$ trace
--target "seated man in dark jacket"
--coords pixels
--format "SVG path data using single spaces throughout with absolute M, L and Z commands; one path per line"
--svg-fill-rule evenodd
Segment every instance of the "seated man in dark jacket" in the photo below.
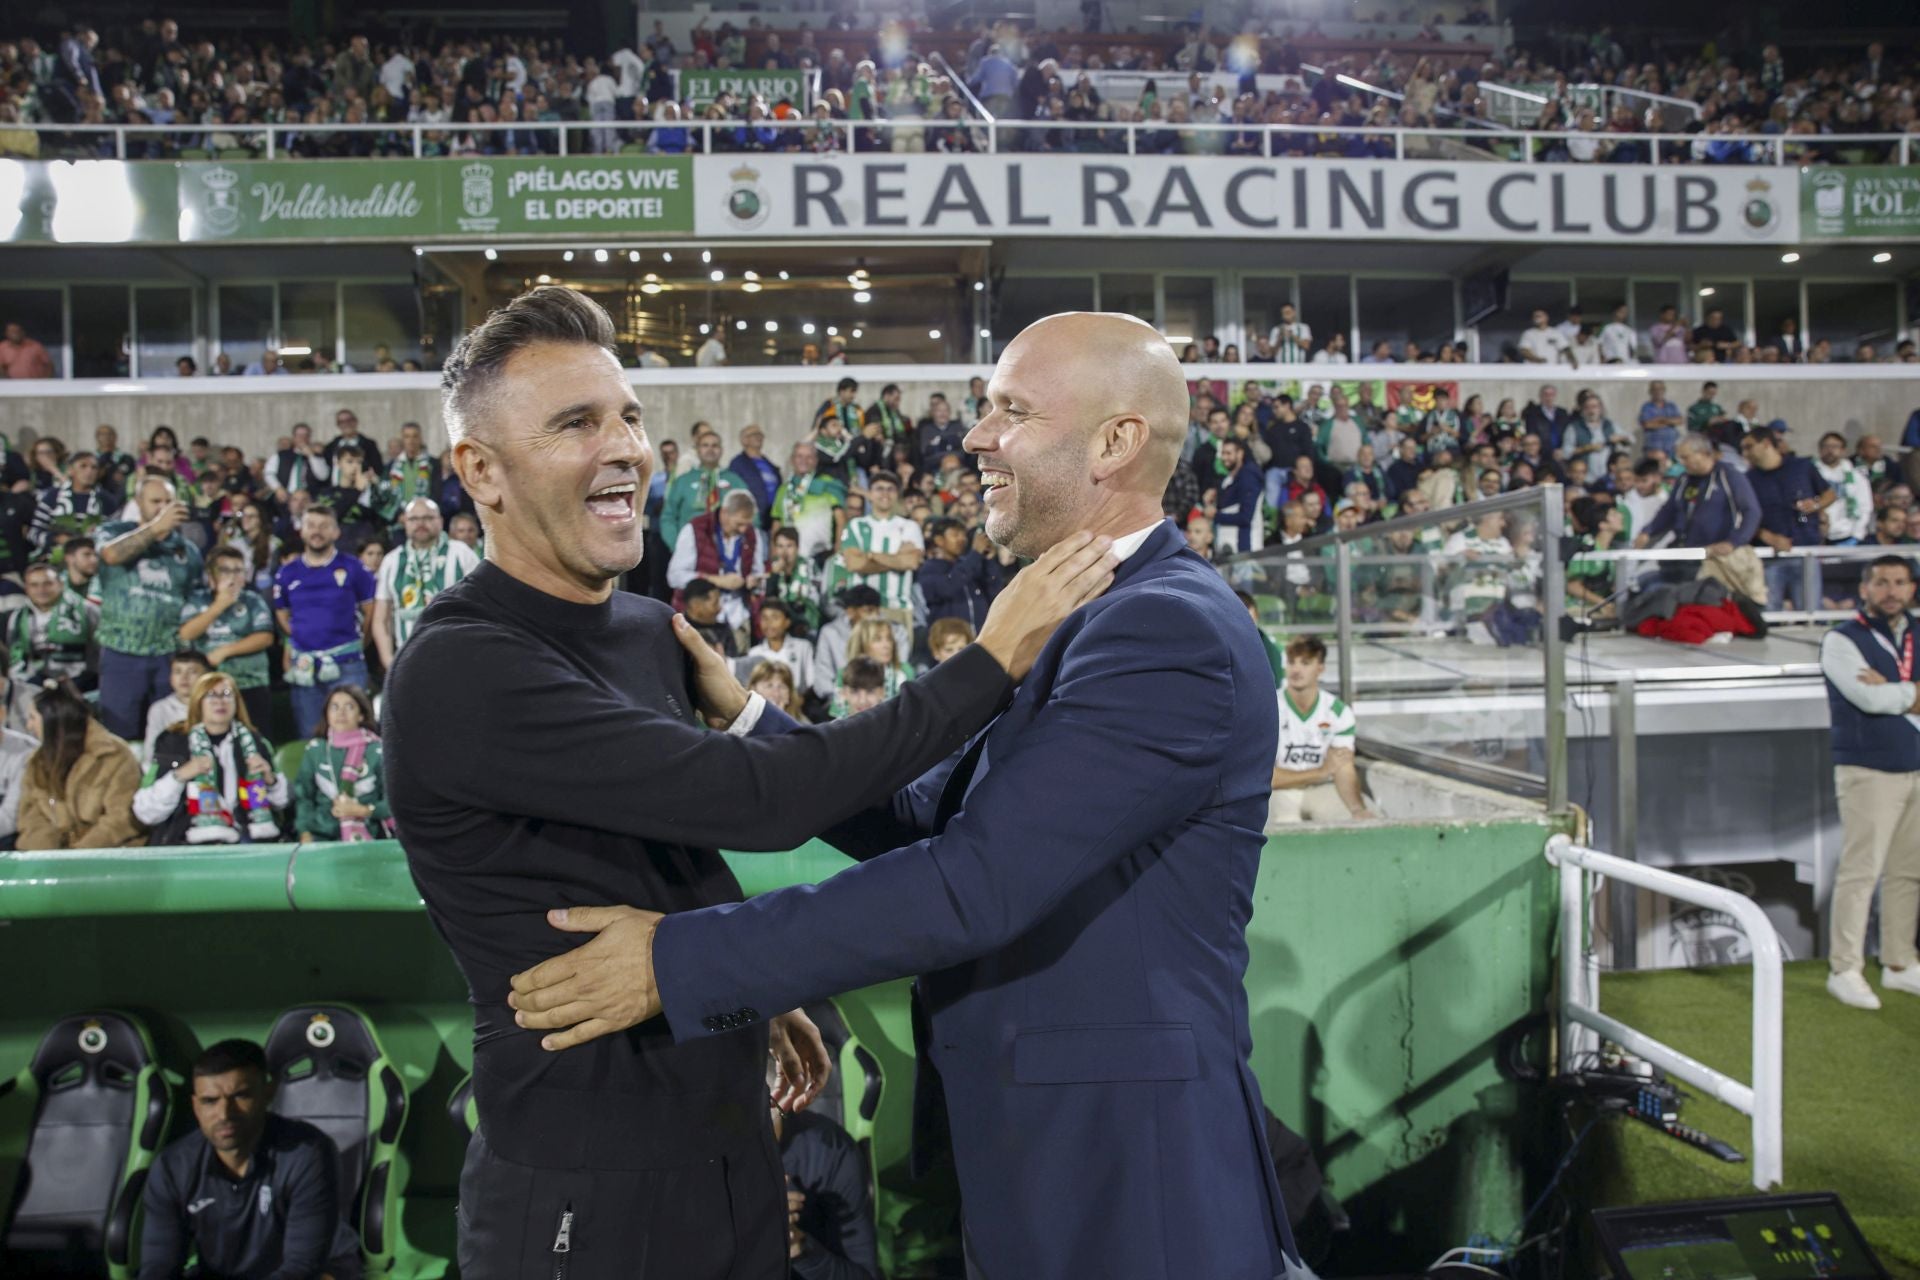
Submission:
M 313 1125 L 269 1113 L 274 1088 L 261 1047 L 247 1040 L 228 1040 L 204 1050 L 191 1069 L 190 1087 L 197 1130 L 168 1145 L 156 1160 L 143 1190 L 144 1219 L 138 1280 L 170 1280 L 184 1276 L 190 1255 L 198 1253 L 198 1275 L 226 1280 L 311 1280 L 315 1277 L 354 1280 L 362 1274 L 358 1242 L 342 1217 L 335 1143 Z

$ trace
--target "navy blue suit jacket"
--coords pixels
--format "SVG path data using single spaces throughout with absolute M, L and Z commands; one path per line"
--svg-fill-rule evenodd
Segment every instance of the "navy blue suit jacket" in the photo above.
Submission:
M 677 1040 L 719 1032 L 842 991 L 919 973 L 929 1055 L 944 1089 L 972 1259 L 993 1280 L 1099 1276 L 1106 1280 L 1266 1280 L 1290 1270 L 1291 1239 L 1265 1140 L 1259 1089 L 1250 1068 L 1246 938 L 1277 736 L 1270 667 L 1250 618 L 1220 577 L 1167 522 L 1121 567 L 1109 592 L 1071 616 L 1047 645 L 1008 710 L 953 763 L 828 835 L 864 862 L 816 886 L 796 886 L 730 905 L 673 914 L 660 921 L 653 952 L 665 1015 Z

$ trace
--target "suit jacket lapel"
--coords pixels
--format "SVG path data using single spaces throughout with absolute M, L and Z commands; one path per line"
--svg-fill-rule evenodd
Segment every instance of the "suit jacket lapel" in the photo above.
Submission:
M 987 766 L 985 761 L 987 740 L 999 721 L 997 716 L 970 743 L 945 783 L 935 814 L 934 831 L 939 834 L 960 809 L 975 780 Z M 1119 589 L 1148 565 L 1178 553 L 1185 548 L 1184 537 L 1170 519 L 1158 525 L 1138 550 L 1117 569 L 1114 582 L 1108 589 L 1109 593 Z

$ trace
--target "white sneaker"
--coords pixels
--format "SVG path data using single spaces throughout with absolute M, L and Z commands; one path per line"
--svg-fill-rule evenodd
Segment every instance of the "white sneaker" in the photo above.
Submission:
M 1900 991 L 1920 996 L 1920 965 L 1910 965 L 1900 971 L 1882 967 L 1882 988 L 1891 991 Z
M 1829 973 L 1826 984 L 1829 994 L 1843 1003 L 1853 1007 L 1870 1010 L 1881 1009 L 1881 1003 L 1860 971 L 1852 970 L 1842 973 Z

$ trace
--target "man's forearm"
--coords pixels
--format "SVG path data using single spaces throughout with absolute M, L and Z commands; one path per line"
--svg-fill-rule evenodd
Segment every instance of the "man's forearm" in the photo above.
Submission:
M 150 522 L 115 539 L 100 549 L 100 557 L 105 563 L 116 566 L 128 563 L 141 557 L 166 535 L 158 527 L 158 522 Z
M 1352 814 L 1359 816 L 1366 808 L 1357 767 L 1352 752 L 1338 754 L 1333 770 L 1333 783 L 1340 798 Z
M 1329 772 L 1325 767 L 1309 770 L 1293 770 L 1275 767 L 1272 773 L 1272 789 L 1277 790 L 1299 789 L 1321 784 L 1330 780 Z

